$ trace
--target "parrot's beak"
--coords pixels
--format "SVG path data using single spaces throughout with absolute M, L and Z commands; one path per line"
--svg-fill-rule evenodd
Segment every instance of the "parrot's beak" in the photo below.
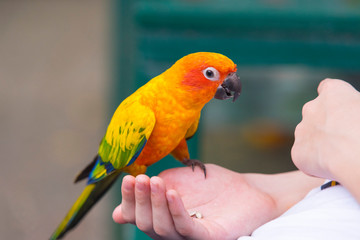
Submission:
M 218 87 L 216 92 L 214 98 L 222 100 L 231 98 L 232 97 L 233 98 L 233 102 L 237 99 L 240 94 L 241 90 L 241 84 L 239 76 L 234 72 L 229 74 L 222 84 Z

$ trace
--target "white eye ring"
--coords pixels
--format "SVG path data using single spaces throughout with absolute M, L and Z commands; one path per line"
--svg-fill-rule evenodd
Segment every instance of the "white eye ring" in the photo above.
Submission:
M 212 81 L 216 81 L 219 80 L 220 75 L 218 71 L 217 69 L 216 71 L 216 69 L 212 67 L 209 67 L 204 70 L 203 69 L 203 74 L 205 77 L 206 78 Z

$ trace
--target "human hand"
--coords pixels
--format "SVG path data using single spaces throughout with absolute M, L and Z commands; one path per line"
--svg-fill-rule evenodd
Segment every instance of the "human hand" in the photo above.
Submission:
M 319 96 L 315 99 L 305 104 L 303 108 L 303 118 L 296 128 L 295 133 L 295 141 L 291 152 L 293 161 L 298 168 L 307 174 L 329 179 L 336 180 L 351 188 L 351 182 L 355 183 L 360 167 L 360 110 L 360 93 L 349 84 L 341 80 L 331 79 L 325 79 L 319 85 L 318 90 Z M 358 195 L 358 200 L 360 200 L 360 191 L 354 195 Z
M 140 175 L 135 178 L 131 176 L 124 176 L 122 190 L 123 202 L 113 211 L 113 218 L 115 222 L 136 224 L 138 228 L 154 239 L 234 239 L 240 236 L 248 235 L 259 226 L 276 217 L 280 214 L 273 199 L 267 192 L 253 186 L 245 175 L 228 170 L 215 165 L 207 164 L 207 176 L 205 180 L 202 172 L 192 172 L 190 168 L 179 168 L 166 170 L 156 177 L 149 178 L 144 175 Z M 192 210 L 202 213 L 202 219 L 197 219 L 188 215 Z M 256 178 L 257 184 L 261 186 L 262 179 Z

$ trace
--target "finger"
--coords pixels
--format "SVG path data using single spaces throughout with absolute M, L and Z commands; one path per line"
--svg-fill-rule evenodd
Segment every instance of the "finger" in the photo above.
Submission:
M 135 182 L 135 219 L 137 227 L 142 231 L 148 234 L 153 232 L 152 215 L 151 199 L 150 194 L 150 180 L 148 176 L 141 174 L 136 177 Z
M 134 191 L 135 183 L 135 179 L 132 175 L 128 175 L 123 178 L 123 180 L 121 189 L 122 195 L 122 203 L 114 210 L 113 214 L 113 218 L 115 222 L 122 223 L 130 223 L 134 224 L 135 222 L 135 195 Z
M 305 173 L 311 175 L 311 171 L 313 164 L 317 162 L 317 157 L 319 156 L 317 152 L 317 145 L 316 136 L 313 135 L 315 130 L 311 131 L 302 129 L 304 124 L 305 123 L 300 123 L 297 127 L 295 131 L 295 140 L 293 146 L 291 150 L 291 156 L 292 160 L 296 167 Z
M 121 207 L 122 209 L 121 204 L 115 208 L 112 214 L 112 217 L 114 221 L 115 222 L 119 224 L 123 224 L 128 223 L 123 217 L 123 216 L 122 212 Z
M 340 81 L 336 79 L 327 78 L 323 80 L 319 83 L 317 90 L 318 94 L 320 95 L 328 86 L 332 84 L 332 82 L 336 81 Z
M 309 116 L 312 116 L 317 113 L 317 105 L 318 105 L 316 100 L 318 98 L 316 98 L 313 100 L 309 101 L 303 105 L 302 112 L 302 117 L 303 119 Z
M 189 214 L 185 208 L 183 203 L 178 193 L 174 190 L 170 190 L 166 192 L 166 196 L 168 201 L 170 212 L 172 216 L 174 223 L 176 231 L 182 236 L 183 236 L 187 239 L 208 239 L 208 233 L 204 226 L 200 223 L 204 219 L 196 219 L 189 216 Z
M 156 234 L 167 239 L 182 239 L 182 237 L 176 232 L 172 217 L 167 203 L 166 194 L 166 190 L 165 185 L 162 179 L 158 177 L 152 177 L 150 180 L 151 194 L 151 198 L 153 217 L 153 228 Z
M 328 78 L 323 80 L 319 83 L 317 91 L 318 91 L 319 95 L 323 92 L 326 91 L 327 88 L 332 88 L 338 89 L 342 87 L 344 87 L 349 88 L 347 87 L 353 88 L 353 86 L 347 82 L 344 81 L 339 79 L 334 79 Z

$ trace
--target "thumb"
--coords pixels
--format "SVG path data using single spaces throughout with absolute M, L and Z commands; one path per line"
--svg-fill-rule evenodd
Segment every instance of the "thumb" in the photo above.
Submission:
M 121 204 L 115 208 L 112 214 L 112 217 L 114 221 L 115 222 L 119 224 L 123 224 L 128 223 L 124 220 L 121 209 Z

